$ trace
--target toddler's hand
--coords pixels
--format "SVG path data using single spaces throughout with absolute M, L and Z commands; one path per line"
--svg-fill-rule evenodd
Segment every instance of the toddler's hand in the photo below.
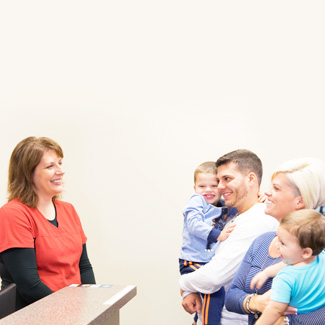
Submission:
M 236 226 L 237 225 L 233 223 L 229 225 L 229 226 L 222 230 L 218 238 L 216 239 L 219 241 L 223 241 L 227 239 L 232 231 L 233 231 Z
M 262 286 L 266 281 L 269 277 L 267 275 L 265 271 L 261 271 L 255 275 L 251 281 L 250 288 L 253 290 L 255 287 L 256 286 L 259 290 Z

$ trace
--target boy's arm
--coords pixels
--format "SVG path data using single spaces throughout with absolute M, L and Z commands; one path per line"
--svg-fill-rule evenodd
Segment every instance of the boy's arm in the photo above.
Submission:
M 276 323 L 278 319 L 282 316 L 288 307 L 288 303 L 282 303 L 271 300 L 267 306 L 264 310 L 261 316 L 256 323 L 256 325 L 272 325 Z
M 186 208 L 185 208 L 183 213 L 185 218 L 185 222 L 188 230 L 191 235 L 200 238 L 204 240 L 208 240 L 208 237 L 213 238 L 218 238 L 221 231 L 212 227 L 212 220 L 210 226 L 205 218 L 205 213 L 207 208 L 207 204 L 204 199 L 204 198 L 197 194 L 194 194 L 190 199 Z
M 280 271 L 286 266 L 284 262 L 280 262 L 274 265 L 272 265 L 266 268 L 262 271 L 256 274 L 251 281 L 250 288 L 254 290 L 255 286 L 259 289 L 261 288 L 268 278 L 274 278 L 278 273 Z

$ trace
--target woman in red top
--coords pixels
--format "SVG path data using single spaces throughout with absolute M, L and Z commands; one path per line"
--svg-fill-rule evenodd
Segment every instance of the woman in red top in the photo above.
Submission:
M 9 197 L 8 202 L 0 210 L 0 273 L 2 280 L 2 289 L 15 282 L 17 286 L 17 296 L 16 309 L 19 309 L 68 285 L 75 283 L 95 283 L 94 274 L 87 255 L 86 244 L 87 239 L 84 233 L 78 216 L 73 206 L 69 203 L 57 200 L 63 190 L 63 178 L 64 172 L 62 164 L 63 152 L 60 146 L 54 141 L 48 138 L 28 137 L 20 142 L 12 153 L 9 166 L 8 189 Z

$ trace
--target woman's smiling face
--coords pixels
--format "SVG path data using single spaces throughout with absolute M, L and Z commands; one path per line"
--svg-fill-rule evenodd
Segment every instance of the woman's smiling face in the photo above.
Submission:
M 43 156 L 40 162 L 36 167 L 33 174 L 33 182 L 36 194 L 40 197 L 50 199 L 63 191 L 63 184 L 62 180 L 64 173 L 62 165 L 62 158 L 58 156 L 54 150 L 49 150 L 44 152 Z
M 265 213 L 274 217 L 279 221 L 285 216 L 289 213 L 299 209 L 304 208 L 303 200 L 297 188 L 292 184 L 288 178 L 285 173 L 280 172 L 273 178 L 272 182 L 271 187 L 265 194 L 267 197 L 266 202 L 265 200 L 266 206 Z

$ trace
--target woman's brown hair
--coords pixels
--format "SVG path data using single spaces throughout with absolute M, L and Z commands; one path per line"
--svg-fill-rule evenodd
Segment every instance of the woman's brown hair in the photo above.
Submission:
M 60 146 L 54 141 L 46 137 L 28 137 L 17 144 L 12 153 L 9 164 L 8 183 L 8 201 L 15 199 L 19 199 L 20 202 L 30 207 L 37 208 L 38 198 L 33 185 L 33 174 L 36 167 L 40 162 L 45 151 L 54 150 L 59 157 L 63 159 L 63 152 Z

